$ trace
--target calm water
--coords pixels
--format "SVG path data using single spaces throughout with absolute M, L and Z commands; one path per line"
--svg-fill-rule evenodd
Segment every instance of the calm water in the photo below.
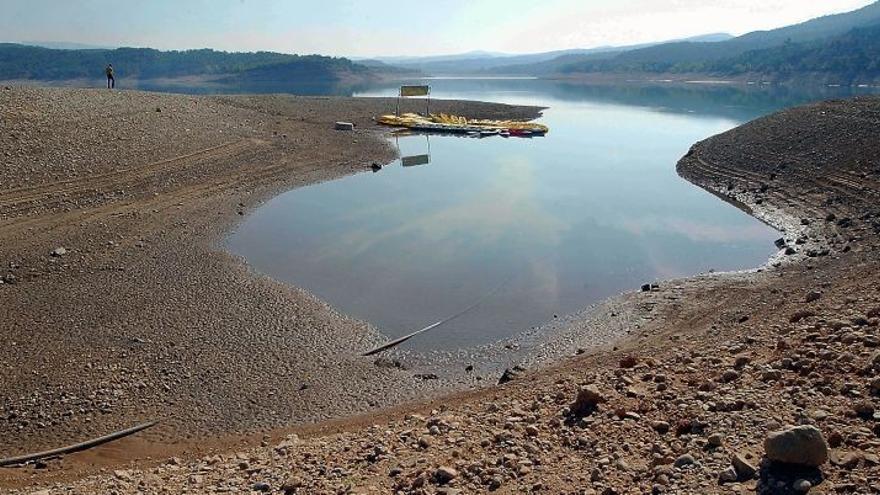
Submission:
M 405 344 L 418 349 L 448 349 L 485 343 L 505 338 L 625 290 L 637 289 L 642 283 L 707 271 L 744 269 L 762 264 L 774 250 L 775 231 L 675 175 L 675 164 L 692 143 L 784 106 L 813 98 L 809 95 L 776 94 L 756 88 L 749 93 L 725 88 L 595 88 L 540 81 L 491 81 L 433 80 L 434 96 L 550 106 L 541 120 L 552 128 L 545 138 L 522 139 L 409 136 L 394 141 L 402 154 L 420 166 L 403 166 L 399 160 L 379 172 L 362 174 L 291 191 L 275 198 L 249 216 L 228 239 L 228 249 L 246 258 L 259 271 L 309 290 L 347 314 L 370 322 L 390 337 L 399 336 L 427 326 L 482 300 L 474 310 Z M 393 95 L 392 87 L 369 90 L 366 95 Z

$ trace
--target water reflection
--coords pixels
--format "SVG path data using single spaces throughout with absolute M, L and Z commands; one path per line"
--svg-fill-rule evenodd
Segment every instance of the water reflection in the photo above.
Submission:
M 493 295 L 474 310 L 405 344 L 421 349 L 450 348 L 496 341 L 650 280 L 689 275 L 703 271 L 738 269 L 760 265 L 773 250 L 775 231 L 676 176 L 673 165 L 692 143 L 765 113 L 770 102 L 733 108 L 710 96 L 694 97 L 625 89 L 618 92 L 532 81 L 436 82 L 435 95 L 548 105 L 543 121 L 552 128 L 546 138 L 531 140 L 412 135 L 396 138 L 402 159 L 374 174 L 363 174 L 295 190 L 279 196 L 251 215 L 229 239 L 229 248 L 245 257 L 259 270 L 312 291 L 347 314 L 370 321 L 390 336 L 400 336 L 454 314 L 487 294 Z
M 413 166 L 426 165 L 430 164 L 430 134 L 424 134 L 425 142 L 424 150 L 419 150 L 424 152 L 420 154 L 405 154 L 401 151 L 399 142 L 401 136 L 406 136 L 406 133 L 398 133 L 393 137 L 398 150 L 398 154 L 400 157 L 400 162 L 403 167 L 409 167 Z

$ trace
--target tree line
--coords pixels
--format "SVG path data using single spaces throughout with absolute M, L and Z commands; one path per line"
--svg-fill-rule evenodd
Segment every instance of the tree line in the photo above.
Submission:
M 226 75 L 245 74 L 251 71 L 259 71 L 264 77 L 275 71 L 282 73 L 295 73 L 299 69 L 328 76 L 344 72 L 363 73 L 370 70 L 348 59 L 315 55 L 294 55 L 271 52 L 252 52 L 248 53 L 228 52 L 205 49 L 178 51 L 163 51 L 146 48 L 133 48 L 73 50 L 61 50 L 16 44 L 0 44 L 0 79 L 21 79 L 58 80 L 103 77 L 105 65 L 112 63 L 118 77 L 140 78 L 145 79 L 202 75 Z

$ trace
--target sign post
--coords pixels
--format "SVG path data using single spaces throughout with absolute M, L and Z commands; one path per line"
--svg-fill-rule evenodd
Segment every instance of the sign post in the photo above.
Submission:
M 400 87 L 400 89 L 397 104 L 397 116 L 400 116 L 400 106 L 401 98 L 423 96 L 427 97 L 426 100 L 426 115 L 430 115 L 430 94 L 431 88 L 427 85 L 404 85 Z

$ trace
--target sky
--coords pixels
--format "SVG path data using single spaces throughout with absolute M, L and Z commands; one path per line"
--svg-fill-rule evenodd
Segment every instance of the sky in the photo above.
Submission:
M 562 49 L 654 42 L 724 31 L 735 35 L 793 24 L 824 15 L 849 11 L 868 5 L 875 0 L 429 0 L 0 0 L 0 41 L 61 41 L 103 46 L 132 46 L 165 49 L 211 48 L 230 51 L 266 50 L 291 53 L 362 57 L 411 55 L 416 56 L 459 53 L 477 50 L 511 53 L 530 53 Z

